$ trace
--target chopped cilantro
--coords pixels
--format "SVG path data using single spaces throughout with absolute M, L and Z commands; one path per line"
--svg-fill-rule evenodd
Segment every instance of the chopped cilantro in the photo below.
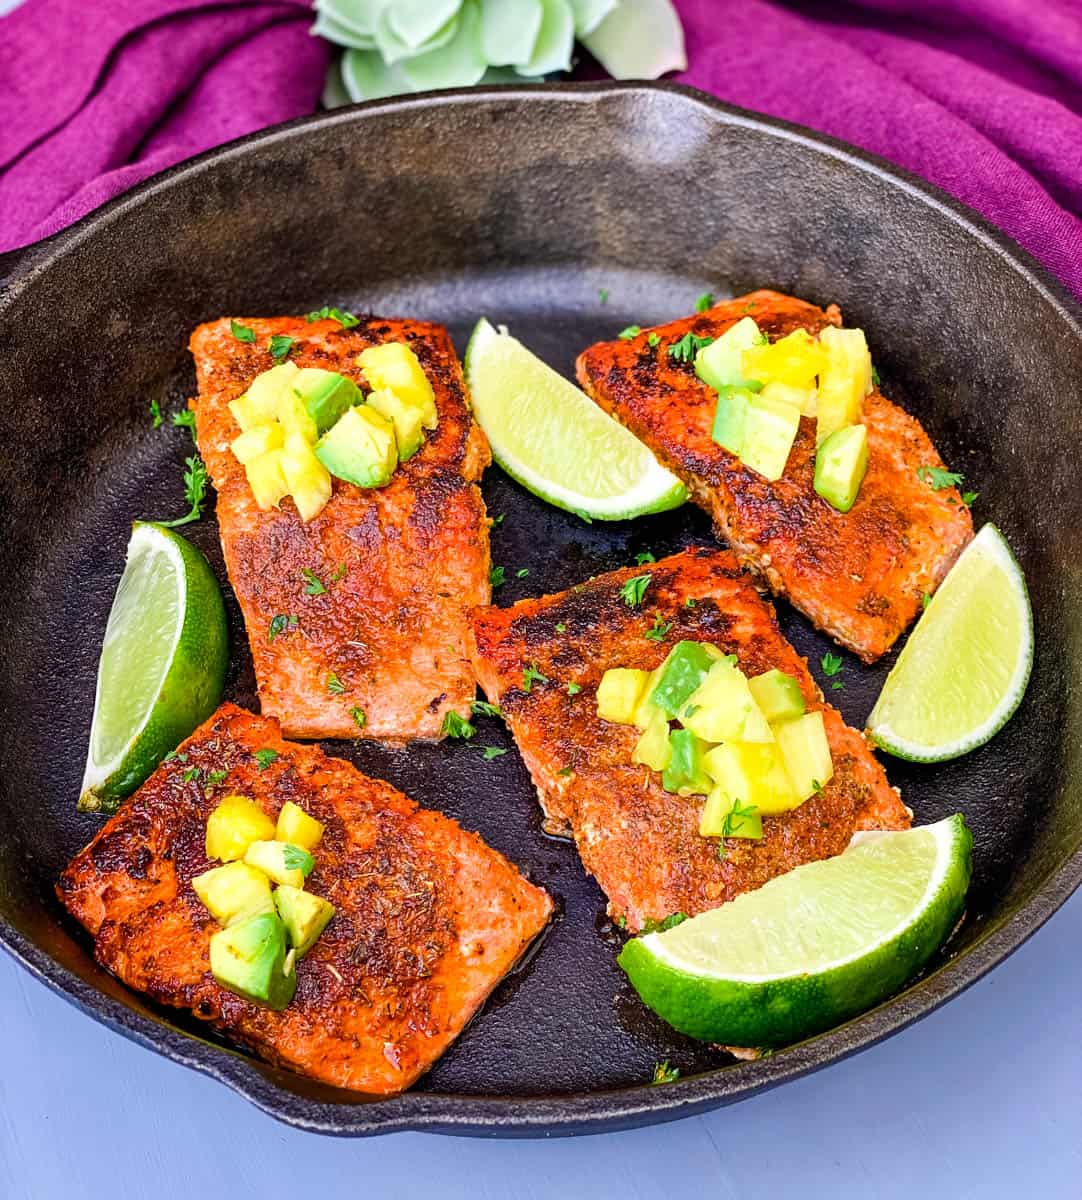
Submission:
M 715 340 L 711 337 L 700 337 L 689 331 L 681 339 L 669 346 L 668 351 L 670 357 L 679 362 L 689 363 L 694 360 L 699 350 L 711 344 Z
M 631 340 L 641 333 L 641 326 L 633 324 L 626 327 L 617 335 L 620 340 Z
M 282 857 L 283 864 L 287 870 L 300 870 L 306 878 L 314 868 L 315 861 L 312 855 L 306 850 L 292 843 L 287 843 L 283 846 Z
M 929 593 L 925 592 L 921 596 L 921 604 L 922 610 L 927 608 L 931 601 L 932 597 Z
M 841 680 L 836 680 L 831 683 L 831 690 L 843 690 L 845 685 Z
M 166 527 L 177 527 L 200 519 L 205 502 L 208 477 L 206 469 L 198 454 L 185 459 L 186 469 L 184 474 L 185 498 L 190 506 L 189 512 L 182 517 L 169 521 L 159 522 Z
M 816 779 L 812 779 L 813 791 L 816 793 L 822 793 L 823 787 L 820 781 Z
M 963 482 L 963 477 L 962 473 L 952 472 L 941 468 L 922 466 L 917 469 L 917 476 L 924 482 L 928 484 L 935 490 L 941 490 L 945 488 L 957 486 Z
M 724 819 L 721 837 L 737 836 L 746 819 L 754 815 L 759 811 L 756 805 L 745 806 L 737 799 Z
M 873 384 L 877 389 L 880 386 L 881 380 L 878 372 L 874 365 L 871 367 L 871 376 Z
M 326 593 L 328 589 L 313 571 L 308 568 L 302 568 L 300 574 L 306 581 L 305 593 L 310 596 L 318 596 Z
M 823 671 L 828 677 L 836 675 L 842 669 L 843 661 L 841 657 L 828 652 L 821 657 L 820 664 Z
M 706 311 L 713 306 L 715 302 L 715 298 L 713 293 L 708 291 L 699 296 L 695 304 L 695 310 L 700 313 Z
M 598 293 L 599 301 L 601 305 L 607 304 L 610 294 L 609 290 L 606 288 L 599 288 Z
M 561 634 L 565 632 L 567 627 L 565 622 L 560 622 L 555 625 L 555 631 Z
M 489 581 L 492 588 L 497 588 L 501 586 L 505 583 L 505 568 L 502 566 L 494 566 L 490 568 L 489 577 Z
M 659 920 L 648 919 L 643 923 L 642 933 L 647 934 L 666 931 L 675 927 L 688 919 L 688 915 L 681 911 L 677 911 Z
M 152 417 L 152 427 L 155 429 L 160 428 L 163 423 L 163 418 L 160 403 L 157 399 L 152 399 L 149 406 L 149 411 Z
M 635 560 L 638 565 L 642 565 L 657 562 L 655 557 L 650 551 L 645 551 L 635 554 Z
M 499 706 L 480 700 L 474 700 L 471 704 L 471 710 L 474 714 L 502 718 L 503 714 Z
M 653 332 L 649 333 L 647 338 L 648 344 L 651 348 L 655 348 L 660 344 L 661 338 L 657 333 Z
M 331 672 L 327 674 L 326 683 L 326 688 L 329 693 L 336 695 L 344 694 L 347 689 L 346 686 L 335 672 Z
M 619 590 L 620 597 L 629 608 L 636 608 L 641 606 L 646 591 L 652 579 L 651 574 L 645 574 L 628 579 Z
M 273 642 L 277 636 L 289 630 L 295 629 L 298 625 L 298 616 L 291 614 L 278 614 L 272 618 L 268 628 L 268 641 Z
M 499 526 L 503 524 L 506 514 L 501 513 L 491 518 L 491 524 L 494 526 Z
M 196 443 L 195 424 L 195 413 L 189 409 L 183 409 L 175 412 L 171 415 L 171 422 L 173 426 L 187 428 L 192 436 L 193 443 Z
M 580 685 L 573 682 L 569 682 L 566 689 L 569 696 L 577 695 L 582 689 Z
M 666 1060 L 656 1064 L 654 1070 L 652 1082 L 655 1085 L 666 1084 L 674 1082 L 679 1079 L 681 1073 L 679 1068 L 674 1067 Z
M 471 739 L 476 732 L 469 720 L 465 719 L 453 710 L 447 710 L 441 728 L 441 734 L 455 739 Z
M 523 690 L 528 693 L 531 691 L 533 682 L 548 683 L 548 677 L 541 673 L 535 662 L 524 669 L 523 674 Z
M 266 770 L 279 756 L 278 752 L 272 748 L 263 748 L 255 752 L 254 755 L 258 768 L 261 772 Z
M 198 767 L 192 767 L 185 770 L 182 777 L 184 782 L 192 782 L 198 780 L 201 774 L 201 769 Z
M 228 769 L 217 769 L 207 773 L 206 778 L 206 784 L 209 786 L 216 786 L 224 781 L 228 773 Z
M 528 576 L 530 572 L 528 568 L 523 568 L 516 571 L 516 578 L 523 578 Z
M 337 307 L 324 306 L 320 309 L 309 312 L 306 316 L 306 321 L 310 323 L 320 320 L 327 319 L 334 319 L 344 328 L 352 328 L 359 324 L 360 319 L 354 315 Z
M 330 577 L 331 582 L 337 582 L 344 578 L 347 573 L 346 564 L 342 563 L 335 568 Z
M 367 723 L 367 718 L 365 710 L 359 707 L 353 707 L 348 711 L 358 727 L 362 729 L 366 727 Z
M 691 597 L 687 597 L 684 603 L 684 607 L 689 609 L 693 609 L 696 605 L 697 602 L 695 598 Z
M 756 305 L 754 301 L 749 301 L 742 307 L 742 312 L 746 314 L 751 312 L 755 310 Z
M 663 622 L 660 614 L 656 614 L 654 620 L 654 625 L 644 633 L 644 637 L 651 641 L 661 642 L 673 627 L 673 622 Z
M 561 776 L 570 776 L 573 772 L 573 768 L 569 765 L 558 770 L 557 774 Z
M 230 320 L 230 330 L 233 337 L 240 342 L 252 344 L 256 341 L 256 334 L 252 329 L 241 324 L 234 320 Z
M 971 491 L 962 492 L 961 499 L 963 504 L 970 508 L 978 497 L 979 493 Z
M 507 753 L 507 749 L 495 746 L 489 745 L 482 748 L 482 755 L 485 761 L 489 761 Z

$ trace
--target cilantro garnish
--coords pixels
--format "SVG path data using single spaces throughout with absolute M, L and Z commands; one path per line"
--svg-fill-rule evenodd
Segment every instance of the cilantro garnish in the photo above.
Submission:
M 501 513 L 491 518 L 491 522 L 492 526 L 501 526 L 505 520 L 506 514 Z
M 655 557 L 650 551 L 645 551 L 635 554 L 635 560 L 638 565 L 642 565 L 657 562 Z
M 732 808 L 726 815 L 722 829 L 722 837 L 736 836 L 739 830 L 743 826 L 745 819 L 754 815 L 759 811 L 756 805 L 745 806 L 737 799 Z
M 482 748 L 482 755 L 485 761 L 489 761 L 507 753 L 506 749 L 500 747 L 488 745 Z
M 441 728 L 441 734 L 455 739 L 469 739 L 473 737 L 476 731 L 469 721 L 453 710 L 447 710 Z
M 841 657 L 828 652 L 821 657 L 820 664 L 823 671 L 828 677 L 836 675 L 842 669 L 843 661 Z
M 201 769 L 198 767 L 192 767 L 185 770 L 182 777 L 184 782 L 192 782 L 198 780 L 201 774 Z
M 367 718 L 365 710 L 359 707 L 353 707 L 348 711 L 358 727 L 362 729 L 366 727 L 367 723 Z
M 610 294 L 609 290 L 606 288 L 599 288 L 598 293 L 599 301 L 601 305 L 607 304 Z
M 656 1064 L 654 1070 L 652 1082 L 655 1085 L 668 1084 L 677 1081 L 680 1077 L 681 1072 L 678 1068 L 674 1067 L 666 1060 Z
M 569 696 L 577 695 L 582 689 L 580 685 L 573 682 L 569 682 L 566 689 Z
M 693 609 L 696 605 L 697 602 L 695 598 L 691 597 L 687 597 L 684 603 L 684 607 L 689 609 Z
M 318 596 L 326 593 L 328 589 L 313 571 L 308 568 L 302 568 L 300 574 L 306 581 L 305 593 L 310 596 Z
M 700 313 L 706 311 L 713 306 L 715 302 L 715 298 L 713 293 L 708 291 L 699 296 L 695 304 L 695 310 Z
M 548 683 L 548 678 L 539 669 L 535 662 L 524 669 L 523 674 L 523 690 L 528 693 L 531 691 L 533 682 Z
M 688 915 L 678 910 L 659 920 L 648 919 L 644 922 L 641 933 L 646 934 L 666 931 L 677 926 L 688 919 Z
M 559 622 L 554 627 L 556 632 L 561 633 L 565 633 L 567 627 L 565 622 Z
M 208 477 L 205 467 L 199 455 L 186 458 L 186 470 L 184 474 L 185 498 L 190 506 L 189 512 L 182 517 L 169 521 L 159 522 L 166 527 L 178 527 L 200 519 L 205 502 Z
M 258 768 L 261 772 L 266 770 L 279 756 L 278 752 L 272 748 L 263 748 L 255 752 L 254 755 Z
M 480 700 L 474 700 L 471 704 L 471 710 L 474 714 L 502 718 L 503 714 L 499 706 Z
M 516 578 L 524 578 L 528 576 L 530 572 L 528 568 L 523 568 L 516 571 Z
M 269 347 L 269 351 L 272 357 L 276 360 L 282 360 L 287 357 L 294 342 L 294 338 L 287 335 L 273 335 L 270 340 Z
M 700 337 L 689 331 L 681 339 L 669 346 L 668 351 L 670 357 L 677 361 L 689 363 L 694 360 L 699 350 L 708 346 L 715 340 L 711 337 Z
M 282 853 L 283 864 L 287 870 L 300 870 L 305 877 L 309 875 L 314 867 L 315 861 L 312 855 L 306 850 L 291 843 L 285 843 Z
M 230 330 L 233 337 L 240 342 L 252 344 L 256 341 L 256 333 L 250 328 L 242 325 L 234 320 L 230 320 Z
M 569 765 L 559 769 L 557 773 L 560 776 L 570 776 L 573 772 L 573 768 Z
M 924 482 L 930 485 L 934 490 L 938 490 L 959 485 L 963 482 L 964 477 L 961 473 L 953 472 L 941 468 L 922 466 L 917 469 L 917 476 Z
M 654 620 L 654 625 L 644 633 L 644 637 L 649 640 L 661 642 L 673 627 L 673 622 L 663 622 L 660 614 L 656 614 Z
M 195 424 L 195 413 L 189 409 L 182 409 L 171 414 L 171 422 L 173 426 L 187 428 L 192 436 L 193 443 L 196 443 Z
M 152 399 L 149 406 L 149 411 L 152 417 L 152 427 L 156 429 L 161 427 L 163 420 L 160 403 L 157 399 Z
M 657 333 L 650 332 L 647 338 L 648 344 L 651 348 L 655 348 L 660 344 L 661 338 Z
M 331 672 L 327 675 L 326 684 L 326 688 L 329 693 L 337 695 L 341 695 L 347 690 L 346 686 L 335 672 Z
M 490 568 L 489 577 L 489 581 L 492 588 L 497 588 L 501 586 L 505 583 L 505 568 L 502 566 L 494 566 Z
M 622 586 L 619 591 L 620 597 L 628 607 L 633 608 L 641 606 L 646 591 L 653 577 L 649 573 L 629 578 Z
M 633 324 L 626 327 L 617 335 L 620 340 L 631 340 L 641 333 L 641 326 Z
M 268 627 L 268 641 L 273 642 L 277 636 L 289 630 L 295 629 L 298 625 L 298 616 L 291 614 L 279 614 L 273 617 Z
M 873 384 L 877 389 L 880 385 L 881 380 L 878 372 L 874 365 L 871 367 L 871 376 Z
M 967 507 L 971 507 L 974 502 L 978 497 L 979 493 L 971 491 L 962 492 L 961 499 L 963 504 Z
M 306 321 L 310 323 L 324 319 L 334 319 L 344 328 L 352 328 L 359 324 L 360 319 L 356 316 L 337 307 L 324 306 L 320 309 L 309 312 L 306 316 Z

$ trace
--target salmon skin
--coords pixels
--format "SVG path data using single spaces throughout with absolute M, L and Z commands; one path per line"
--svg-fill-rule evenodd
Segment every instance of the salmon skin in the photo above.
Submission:
M 552 900 L 477 836 L 440 814 L 424 810 L 389 784 L 372 779 L 316 748 L 282 741 L 278 723 L 226 704 L 166 761 L 66 868 L 56 888 L 60 900 L 93 935 L 97 960 L 130 987 L 159 1003 L 185 1009 L 272 1063 L 338 1087 L 384 1095 L 400 1092 L 433 1065 L 547 923 Z M 326 826 L 305 888 L 335 904 L 336 915 L 297 967 L 298 986 L 293 1001 L 281 1012 L 270 1011 L 218 985 L 209 971 L 209 941 L 218 926 L 190 886 L 192 877 L 218 864 L 205 857 L 206 819 L 224 795 L 237 793 L 253 798 L 272 819 L 289 799 Z M 263 770 L 254 756 L 260 750 L 278 754 Z M 220 785 L 206 787 L 210 771 L 227 771 Z
M 217 513 L 226 566 L 245 620 L 263 712 L 279 720 L 288 736 L 312 738 L 375 738 L 394 741 L 438 737 L 448 710 L 467 716 L 476 687 L 465 649 L 468 609 L 490 598 L 488 524 L 477 482 L 490 457 L 486 438 L 472 420 L 461 370 L 447 331 L 436 324 L 369 317 L 347 330 L 333 320 L 238 318 L 255 336 L 251 343 L 236 340 L 228 317 L 198 327 L 190 339 L 200 393 L 193 403 L 199 449 L 217 492 Z M 355 359 L 364 348 L 387 341 L 406 341 L 417 355 L 434 389 L 439 420 L 420 451 L 399 467 L 386 487 L 367 490 L 334 478 L 331 501 L 313 521 L 303 523 L 289 497 L 276 509 L 261 512 L 229 444 L 241 432 L 227 406 L 261 373 L 276 364 L 267 347 L 273 334 L 294 338 L 288 356 L 299 366 L 337 371 L 366 387 Z
M 884 397 L 877 388 L 864 400 L 864 419 L 868 432 L 869 466 L 854 506 L 843 515 L 813 491 L 816 436 L 815 419 L 803 417 L 782 478 L 769 482 L 711 439 L 718 394 L 695 375 L 693 363 L 674 360 L 668 349 L 688 333 L 714 339 L 749 314 L 772 341 L 800 328 L 814 335 L 827 325 L 842 324 L 836 305 L 824 310 L 801 300 L 770 291 L 757 291 L 627 339 L 595 344 L 580 355 L 576 369 L 581 386 L 603 408 L 649 445 L 661 462 L 685 482 L 693 499 L 711 515 L 717 532 L 745 563 L 824 631 L 870 664 L 882 655 L 921 610 L 924 595 L 933 593 L 973 534 L 971 517 L 954 486 L 935 491 L 917 472 L 944 465 L 920 423 Z
M 482 607 L 473 614 L 474 665 L 489 700 L 500 705 L 534 781 L 550 829 L 563 828 L 574 835 L 583 863 L 609 897 L 609 913 L 634 933 L 674 913 L 697 915 L 801 864 L 841 853 L 856 830 L 908 828 L 911 817 L 860 733 L 846 726 L 838 712 L 826 704 L 804 661 L 782 636 L 770 604 L 762 599 L 733 554 L 722 550 L 692 549 L 647 566 L 612 571 L 562 593 L 520 602 L 509 608 Z M 606 669 L 620 667 L 654 670 L 676 642 L 686 639 L 707 642 L 737 656 L 741 669 L 751 676 L 776 667 L 798 679 L 809 710 L 822 710 L 835 772 L 823 789 L 790 813 L 763 818 L 763 840 L 724 839 L 724 855 L 719 857 L 719 840 L 698 835 L 702 799 L 666 793 L 659 773 L 631 761 L 640 730 L 598 718 L 595 692 Z M 628 607 L 620 590 L 631 577 L 649 575 L 641 607 Z

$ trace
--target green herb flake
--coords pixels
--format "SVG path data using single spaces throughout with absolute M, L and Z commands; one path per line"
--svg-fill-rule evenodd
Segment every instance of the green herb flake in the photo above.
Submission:
M 324 306 L 320 309 L 309 312 L 306 316 L 306 321 L 310 323 L 320 320 L 331 319 L 335 320 L 344 328 L 351 328 L 357 326 L 360 322 L 360 318 L 337 307 Z
M 205 783 L 211 787 L 216 786 L 222 783 L 228 775 L 228 769 L 217 769 L 207 773 Z
M 182 517 L 169 521 L 159 522 L 163 526 L 172 528 L 184 525 L 200 519 L 206 500 L 208 477 L 206 469 L 200 457 L 196 455 L 185 459 L 186 469 L 183 477 L 185 489 L 185 498 L 190 507 L 189 512 Z
M 633 324 L 626 327 L 617 335 L 620 340 L 632 340 L 642 332 L 641 326 Z
M 758 813 L 758 807 L 753 805 L 745 806 L 737 799 L 732 808 L 726 815 L 722 828 L 722 837 L 738 836 L 740 830 L 743 826 L 746 819 Z
M 560 776 L 566 777 L 573 774 L 573 768 L 569 765 L 559 769 L 557 773 Z
M 277 751 L 268 747 L 256 751 L 254 755 L 259 771 L 262 772 L 269 768 L 272 763 L 278 759 L 279 755 Z
M 308 568 L 302 568 L 300 572 L 302 577 L 306 582 L 305 593 L 310 596 L 319 596 L 327 593 L 328 589 L 315 573 L 315 572 Z
M 474 700 L 471 704 L 471 712 L 477 715 L 482 715 L 499 718 L 503 716 L 502 711 L 499 706 L 482 700 Z
M 651 348 L 655 348 L 661 343 L 661 338 L 659 334 L 652 332 L 648 334 L 647 339 L 648 344 Z
M 197 781 L 202 773 L 200 767 L 192 767 L 185 770 L 182 777 L 184 783 Z
M 495 746 L 488 745 L 482 748 L 482 756 L 485 761 L 490 761 L 507 753 L 507 749 Z
M 874 364 L 871 369 L 871 376 L 873 384 L 876 388 L 880 388 L 881 380 L 879 374 Z
M 306 878 L 314 868 L 315 861 L 312 855 L 306 850 L 292 843 L 285 843 L 282 853 L 283 864 L 287 870 L 300 870 Z
M 282 361 L 287 357 L 295 341 L 293 337 L 286 335 L 273 335 L 270 340 L 269 345 L 269 351 L 272 357 L 277 361 Z
M 651 564 L 657 562 L 655 557 L 650 551 L 645 551 L 635 554 L 635 560 L 638 565 Z
M 573 682 L 569 682 L 566 689 L 569 696 L 573 696 L 581 692 L 583 688 L 578 684 Z
M 189 409 L 183 409 L 175 412 L 171 415 L 171 422 L 174 427 L 183 428 L 187 428 L 191 435 L 194 444 L 196 443 L 195 420 L 195 415 L 193 411 Z
M 468 740 L 473 737 L 476 731 L 469 720 L 465 719 L 454 710 L 447 710 L 441 728 L 441 734 L 451 738 Z
M 698 297 L 695 304 L 695 311 L 699 313 L 704 312 L 714 306 L 715 300 L 714 294 L 708 291 Z
M 504 585 L 506 578 L 504 566 L 494 566 L 490 568 L 489 577 L 490 586 L 495 589 Z
M 689 331 L 681 339 L 669 346 L 668 351 L 669 356 L 679 362 L 689 363 L 693 362 L 699 350 L 713 344 L 714 338 L 710 337 L 700 337 Z
M 606 305 L 609 299 L 610 293 L 607 288 L 600 288 L 598 291 L 599 304 Z
M 644 637 L 652 641 L 661 642 L 673 627 L 673 622 L 663 622 L 660 614 L 656 614 L 654 619 L 654 623 L 652 627 L 644 633 Z
M 346 565 L 343 563 L 338 565 L 332 573 L 330 577 L 330 582 L 338 582 L 346 576 L 347 572 Z
M 924 591 L 921 596 L 921 604 L 922 610 L 927 608 L 931 601 L 932 595 Z
M 239 342 L 251 344 L 255 343 L 256 337 L 254 330 L 241 324 L 234 320 L 230 320 L 230 330 L 233 337 Z
M 549 679 L 539 669 L 535 662 L 524 669 L 523 674 L 523 690 L 528 693 L 532 690 L 532 685 L 534 682 L 547 683 Z
M 843 690 L 845 685 L 841 680 L 836 680 L 831 683 L 831 690 Z
M 695 598 L 691 597 L 687 597 L 684 603 L 684 607 L 688 609 L 692 609 L 696 607 L 697 602 Z
M 679 1068 L 674 1067 L 666 1060 L 656 1064 L 654 1070 L 652 1082 L 655 1085 L 660 1085 L 672 1083 L 679 1079 L 681 1073 Z
M 273 642 L 278 635 L 297 628 L 299 621 L 298 616 L 291 614 L 279 614 L 273 617 L 268 627 L 268 642 Z
M 629 578 L 619 589 L 619 596 L 629 608 L 636 608 L 641 606 L 646 591 L 652 579 L 650 573 Z
M 664 932 L 677 926 L 688 919 L 688 915 L 680 910 L 659 920 L 648 919 L 644 922 L 641 932 L 645 934 Z
M 501 513 L 491 518 L 491 522 L 492 526 L 499 526 L 503 524 L 505 520 L 506 514 Z
M 555 625 L 555 631 L 562 634 L 566 632 L 567 627 L 565 622 L 560 622 Z
M 152 399 L 149 406 L 149 411 L 152 418 L 152 428 L 157 429 L 163 425 L 163 418 L 160 403 L 157 399 Z
M 352 707 L 349 711 L 352 718 L 360 730 L 367 726 L 367 716 L 365 710 L 359 707 Z
M 928 484 L 935 490 L 939 490 L 960 485 L 963 481 L 964 477 L 961 473 L 953 472 L 941 468 L 922 466 L 917 469 L 917 475 L 920 480 Z
M 980 494 L 972 491 L 967 491 L 962 493 L 961 498 L 963 504 L 967 507 L 971 507 Z
M 820 781 L 815 779 L 812 780 L 813 790 L 816 794 L 822 793 L 823 787 Z
M 828 652 L 821 657 L 820 664 L 824 674 L 829 677 L 833 676 L 839 673 L 843 666 L 843 660 L 841 657 Z
M 523 568 L 516 571 L 516 578 L 523 578 L 527 577 L 530 573 L 529 568 Z
M 336 695 L 344 694 L 347 689 L 346 686 L 335 672 L 331 672 L 327 675 L 326 682 L 326 690 L 330 693 Z

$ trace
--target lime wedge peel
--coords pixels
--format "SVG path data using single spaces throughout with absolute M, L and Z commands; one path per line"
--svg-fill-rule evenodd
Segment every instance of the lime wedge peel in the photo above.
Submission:
M 1023 572 L 997 527 L 987 523 L 963 552 L 927 606 L 890 672 L 867 722 L 867 733 L 880 748 L 897 757 L 916 762 L 938 762 L 956 758 L 986 743 L 1006 724 L 1021 702 L 1030 677 L 1034 653 L 1033 619 Z
M 770 1047 L 789 1044 L 838 1024 L 888 997 L 924 966 L 953 930 L 962 912 L 971 872 L 971 836 L 961 815 L 934 824 L 906 831 L 857 833 L 843 855 L 802 866 L 737 899 L 667 930 L 631 940 L 618 959 L 645 1004 L 677 1029 L 698 1039 L 735 1046 Z
M 168 751 L 172 749 L 214 711 L 220 701 L 228 659 L 228 642 L 224 605 L 215 576 L 202 554 L 180 535 L 157 524 L 135 522 L 125 566 L 108 619 L 99 667 L 87 762 L 78 806 L 83 811 L 110 811 L 145 780 Z
M 488 437 L 495 460 L 508 474 L 544 501 L 593 520 L 626 519 L 679 507 L 688 498 L 686 489 L 633 434 L 601 410 L 581 390 L 553 370 L 511 336 L 482 318 L 475 328 L 463 361 L 475 416 Z

